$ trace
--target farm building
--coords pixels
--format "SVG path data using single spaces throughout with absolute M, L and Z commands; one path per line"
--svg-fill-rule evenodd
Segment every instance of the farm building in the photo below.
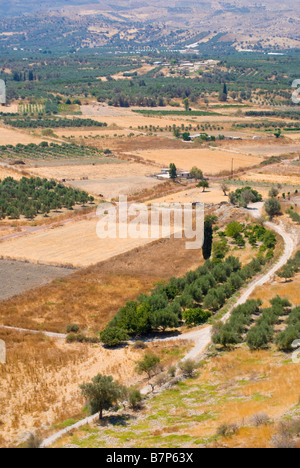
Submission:
M 159 179 L 170 179 L 170 170 L 169 168 L 167 169 L 161 169 L 161 173 L 155 176 Z M 186 171 L 177 171 L 177 177 L 181 178 L 190 179 L 191 179 L 191 175 L 190 172 Z

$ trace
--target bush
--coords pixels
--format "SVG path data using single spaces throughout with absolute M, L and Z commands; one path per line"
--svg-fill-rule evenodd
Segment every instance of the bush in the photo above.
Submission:
M 259 414 L 255 414 L 252 418 L 252 423 L 253 421 L 254 425 L 258 427 L 259 426 L 266 425 L 270 423 L 270 417 L 264 413 L 257 413 Z
M 189 359 L 182 361 L 179 365 L 179 367 L 184 377 L 188 378 L 192 378 L 195 377 L 195 373 L 199 366 L 198 365 L 195 361 L 191 359 Z
M 75 333 L 75 334 L 79 332 L 80 328 L 77 324 L 68 324 L 66 328 L 67 333 Z
M 147 347 L 147 345 L 142 341 L 136 341 L 133 345 L 133 349 L 146 349 Z
M 128 399 L 129 405 L 131 409 L 135 410 L 139 408 L 143 399 L 143 398 L 139 390 L 134 389 L 129 392 Z
M 25 443 L 23 447 L 29 449 L 33 449 L 40 448 L 40 447 L 42 443 L 42 439 L 35 434 L 33 433 L 31 433 L 29 437 Z
M 217 435 L 220 436 L 225 437 L 229 437 L 237 433 L 238 429 L 239 429 L 237 425 L 235 424 L 231 424 L 223 423 L 222 425 L 218 427 L 217 431 Z
M 187 325 L 194 325 L 194 326 L 202 324 L 207 322 L 207 321 L 211 316 L 212 315 L 209 311 L 205 311 L 199 308 L 195 308 L 197 309 L 190 309 L 183 312 L 183 318 L 185 321 Z
M 128 341 L 129 337 L 126 331 L 120 328 L 116 327 L 108 327 L 100 334 L 100 338 L 103 344 L 109 347 L 113 347 L 118 345 L 123 342 Z

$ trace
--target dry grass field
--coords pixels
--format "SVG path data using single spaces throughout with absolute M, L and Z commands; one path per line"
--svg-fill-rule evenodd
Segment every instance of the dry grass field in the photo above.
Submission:
M 140 294 L 150 291 L 155 283 L 162 280 L 166 280 L 173 276 L 183 276 L 187 271 L 197 268 L 203 261 L 200 251 L 186 250 L 184 239 L 172 239 L 160 240 L 121 255 L 84 270 L 79 271 L 61 280 L 57 280 L 46 286 L 28 292 L 12 299 L 0 303 L 0 323 L 7 325 L 32 329 L 41 329 L 64 333 L 66 324 L 76 322 L 84 329 L 90 328 L 101 331 L 127 301 L 136 299 Z
M 20 180 L 23 176 L 23 174 L 19 171 L 15 170 L 12 168 L 4 167 L 0 165 L 0 180 L 2 180 L 8 177 L 11 177 L 15 179 L 16 180 Z
M 117 164 L 89 165 L 45 166 L 31 169 L 30 171 L 33 175 L 48 178 L 53 178 L 57 180 L 66 179 L 67 183 L 73 186 L 89 192 L 96 195 L 102 194 L 108 200 L 116 198 L 121 194 L 130 196 L 145 189 L 150 189 L 162 183 L 155 178 L 149 177 L 155 173 L 155 168 L 142 164 L 123 162 Z
M 9 145 L 7 144 L 15 145 L 20 143 L 23 144 L 28 144 L 33 143 L 38 144 L 43 140 L 40 138 L 35 136 L 28 133 L 24 131 L 19 130 L 15 130 L 8 128 L 0 127 L 0 140 L 2 145 Z
M 257 288 L 251 297 L 255 299 L 260 298 L 263 300 L 264 306 L 268 304 L 268 301 L 274 297 L 278 294 L 282 297 L 287 298 L 296 306 L 300 306 L 300 274 L 297 274 L 293 279 L 286 282 L 284 280 L 276 276 L 272 282 L 264 286 Z
M 250 167 L 260 164 L 261 160 L 259 157 L 252 156 L 248 156 L 245 154 L 237 154 L 233 152 L 223 151 L 219 149 L 212 149 L 208 148 L 202 149 L 194 149 L 176 149 L 172 150 L 166 149 L 162 150 L 138 151 L 134 152 L 133 154 L 145 160 L 149 160 L 164 166 L 168 167 L 170 163 L 175 163 L 177 168 L 189 170 L 194 166 L 198 166 L 203 170 L 205 174 L 217 174 L 223 171 L 230 171 L 232 166 L 232 159 L 234 162 L 234 169 Z
M 299 145 L 295 144 L 295 141 L 286 138 L 279 140 L 274 137 L 267 138 L 269 139 L 263 138 L 260 140 L 246 140 L 226 141 L 221 143 L 222 147 L 237 151 L 240 151 L 245 154 L 251 154 L 251 155 L 264 157 L 286 155 L 290 154 L 295 153 L 295 155 L 299 154 Z
M 64 266 L 70 266 L 76 268 L 88 267 L 135 248 L 146 244 L 154 240 L 150 238 L 144 239 L 125 238 L 127 239 L 115 238 L 100 239 L 97 235 L 96 231 L 99 218 L 85 220 L 79 221 L 51 229 L 44 230 L 24 237 L 1 242 L 0 245 L 0 257 L 8 259 L 12 259 L 50 265 Z M 112 236 L 114 231 L 110 231 Z
M 7 361 L 6 365 L 0 364 L 0 378 L 1 382 L 0 397 L 0 414 L 1 428 L 0 443 L 2 447 L 20 442 L 28 437 L 28 433 L 34 429 L 42 432 L 55 430 L 55 423 L 60 423 L 71 417 L 84 417 L 82 411 L 84 401 L 80 394 L 79 385 L 88 381 L 100 372 L 111 376 L 128 386 L 142 382 L 142 378 L 135 373 L 135 362 L 142 356 L 143 351 L 130 348 L 121 348 L 113 350 L 104 349 L 100 345 L 66 344 L 62 341 L 47 339 L 42 335 L 34 335 L 4 330 L 0 329 L 0 338 L 6 342 L 7 350 Z M 169 365 L 178 359 L 177 355 L 185 352 L 187 345 L 183 340 L 176 343 L 170 343 L 169 354 L 165 354 L 163 345 L 149 345 L 149 350 L 153 349 L 157 354 L 161 356 L 165 365 Z

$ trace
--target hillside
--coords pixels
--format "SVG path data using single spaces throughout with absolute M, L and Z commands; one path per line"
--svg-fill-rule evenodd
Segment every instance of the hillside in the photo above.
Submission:
M 17 0 L 10 2 L 9 7 L 0 7 L 1 18 L 0 25 L 2 32 L 0 36 L 0 46 L 18 47 L 97 47 L 107 45 L 121 47 L 125 45 L 134 47 L 143 44 L 152 47 L 185 47 L 200 42 L 211 42 L 211 49 L 220 43 L 229 43 L 238 48 L 248 48 L 255 44 L 258 48 L 265 47 L 286 48 L 299 46 L 299 6 L 289 0 L 283 4 L 278 1 L 273 2 L 268 0 L 250 6 L 246 0 L 233 0 L 229 3 L 223 2 L 202 2 L 177 0 L 174 2 L 166 1 L 162 4 L 156 0 L 152 2 L 146 1 L 128 3 L 123 0 L 116 0 L 113 4 L 108 4 L 102 0 L 93 3 L 88 0 L 63 0 L 38 2 L 34 0 L 25 3 Z M 222 33 L 222 37 L 218 37 L 217 33 Z

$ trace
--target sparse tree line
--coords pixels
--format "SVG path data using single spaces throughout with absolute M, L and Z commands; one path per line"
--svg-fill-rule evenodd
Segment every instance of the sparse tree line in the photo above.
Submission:
M 236 346 L 245 342 L 251 350 L 266 349 L 272 344 L 276 345 L 280 350 L 289 351 L 293 350 L 292 343 L 300 337 L 300 307 L 292 308 L 292 304 L 286 299 L 277 296 L 270 301 L 271 307 L 267 308 L 261 308 L 262 304 L 262 300 L 249 300 L 244 304 L 234 309 L 229 320 L 226 324 L 219 322 L 215 323 L 214 327 L 213 342 L 217 345 L 224 347 Z M 276 332 L 275 325 L 284 325 L 284 329 L 280 332 Z
M 300 120 L 300 113 L 296 111 L 277 111 L 273 110 L 275 111 L 247 111 L 244 115 L 251 117 L 275 117 L 288 118 L 294 120 Z
M 36 119 L 32 119 L 27 117 L 20 119 L 4 119 L 4 123 L 15 128 L 66 128 L 95 127 L 107 127 L 107 123 L 98 122 L 92 119 L 75 119 L 63 118 L 51 119 L 40 117 Z
M 238 259 L 234 257 L 228 257 L 225 261 L 217 258 L 213 261 L 209 260 L 195 271 L 190 271 L 184 278 L 172 278 L 167 285 L 158 285 L 149 296 L 141 295 L 137 301 L 128 302 L 125 307 L 121 308 L 117 314 L 100 336 L 103 343 L 109 346 L 114 346 L 123 341 L 127 341 L 132 336 L 136 336 L 178 327 L 184 321 L 189 325 L 198 325 L 207 321 L 213 313 L 217 311 L 225 305 L 226 301 L 250 279 L 260 271 L 266 260 L 261 256 L 254 259 L 247 265 L 243 267 Z
M 270 129 L 282 128 L 285 130 L 298 130 L 299 128 L 299 124 L 294 123 L 290 122 L 282 122 L 278 121 L 276 122 L 270 121 L 255 123 L 243 123 L 233 124 L 233 127 L 238 128 L 255 128 L 259 129 L 261 128 Z
M 78 145 L 74 143 L 65 143 L 59 144 L 51 142 L 51 143 L 44 141 L 38 144 L 32 143 L 25 145 L 19 143 L 16 146 L 12 145 L 0 145 L 0 158 L 11 159 L 18 159 L 22 158 L 37 159 L 49 158 L 53 159 L 68 158 L 91 158 L 104 157 L 100 153 L 102 152 L 92 147 L 88 147 L 83 145 Z
M 35 218 L 38 214 L 42 214 L 46 216 L 53 210 L 59 210 L 64 207 L 70 210 L 77 204 L 85 204 L 89 202 L 93 202 L 94 198 L 89 196 L 86 192 L 59 184 L 52 180 L 37 178 L 27 178 L 23 177 L 20 181 L 16 181 L 11 176 L 0 182 L 0 220 L 8 217 L 11 219 L 18 219 L 22 215 L 30 219 Z

